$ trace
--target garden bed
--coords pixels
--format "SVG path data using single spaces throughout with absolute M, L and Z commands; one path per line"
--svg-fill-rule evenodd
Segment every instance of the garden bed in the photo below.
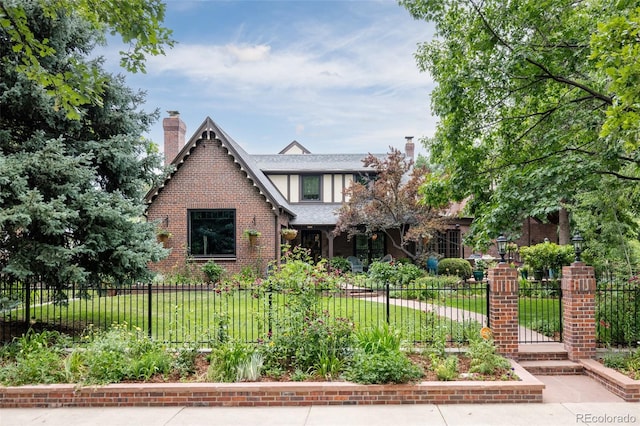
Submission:
M 519 377 L 519 381 L 424 381 L 414 384 L 392 385 L 360 385 L 347 382 L 276 382 L 226 383 L 129 383 L 79 387 L 75 385 L 35 385 L 11 387 L 0 387 L 0 408 L 71 407 L 178 406 L 294 406 L 319 405 L 422 404 L 491 403 L 541 403 L 544 385 L 515 362 L 511 361 L 514 374 Z

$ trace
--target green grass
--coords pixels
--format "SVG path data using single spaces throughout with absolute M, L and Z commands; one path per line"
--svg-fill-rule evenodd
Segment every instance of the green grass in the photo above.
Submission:
M 155 339 L 173 344 L 184 342 L 199 342 L 203 345 L 216 340 L 222 335 L 236 338 L 245 341 L 257 341 L 265 336 L 270 327 L 274 328 L 279 318 L 285 316 L 286 295 L 272 294 L 270 306 L 269 299 L 265 294 L 258 297 L 245 289 L 221 293 L 205 287 L 194 291 L 185 290 L 152 294 L 151 336 Z M 145 288 L 138 293 L 100 297 L 97 291 L 89 290 L 87 299 L 70 299 L 67 305 L 45 304 L 31 308 L 31 319 L 62 325 L 65 329 L 81 331 L 90 324 L 99 328 L 106 328 L 115 323 L 124 323 L 148 332 L 148 295 Z M 358 329 L 382 324 L 387 321 L 387 313 L 385 304 L 358 298 L 325 296 L 320 301 L 321 309 L 328 311 L 331 317 L 349 318 Z M 451 320 L 444 318 L 436 318 L 421 310 L 392 304 L 389 308 L 389 321 L 391 325 L 401 330 L 405 338 L 412 341 L 430 340 L 435 323 L 444 323 L 451 328 Z M 539 319 L 553 320 L 558 318 L 559 300 L 551 298 L 519 298 L 519 324 L 527 326 Z M 486 315 L 486 295 L 466 290 L 446 292 L 439 300 L 427 300 L 426 303 L 438 304 Z M 20 318 L 23 314 L 19 309 L 11 312 L 13 318 Z
M 287 315 L 285 307 L 287 302 L 286 296 L 279 294 L 255 296 L 250 291 L 235 291 L 218 293 L 214 291 L 178 291 L 152 294 L 151 336 L 155 339 L 174 344 L 187 341 L 204 343 L 218 339 L 222 335 L 248 341 L 256 341 L 265 336 L 270 324 L 274 327 L 279 318 Z M 34 320 L 52 322 L 80 331 L 91 323 L 94 327 L 106 328 L 115 323 L 125 323 L 132 327 L 148 332 L 148 296 L 145 290 L 137 294 L 99 297 L 97 292 L 90 291 L 88 299 L 72 299 L 65 305 L 46 304 L 31 308 L 31 316 Z M 325 296 L 320 299 L 320 310 L 326 310 L 333 318 L 346 318 L 354 322 L 356 328 L 366 328 L 386 322 L 387 312 L 384 304 L 357 298 Z M 428 327 L 434 320 L 429 314 L 416 309 L 390 305 L 389 310 L 390 323 L 401 330 L 406 339 L 421 340 L 427 339 Z M 18 309 L 11 314 L 18 317 L 24 314 Z
M 537 320 L 544 319 L 554 319 L 559 318 L 559 300 L 556 298 L 540 298 L 520 297 L 518 301 L 518 308 L 519 324 L 525 326 Z M 457 308 L 486 315 L 486 298 L 483 296 L 459 297 L 451 296 L 431 301 L 428 303 L 440 304 L 444 304 L 445 306 Z

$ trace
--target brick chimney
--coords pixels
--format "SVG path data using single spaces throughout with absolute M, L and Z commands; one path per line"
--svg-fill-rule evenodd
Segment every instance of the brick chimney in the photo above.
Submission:
M 415 145 L 413 141 L 413 136 L 406 136 L 405 138 L 406 142 L 405 147 L 405 157 L 408 159 L 414 159 Z
M 164 146 L 165 164 L 168 165 L 174 160 L 180 150 L 185 145 L 186 124 L 180 119 L 180 115 L 178 111 L 168 111 L 169 117 L 163 119 L 164 139 Z

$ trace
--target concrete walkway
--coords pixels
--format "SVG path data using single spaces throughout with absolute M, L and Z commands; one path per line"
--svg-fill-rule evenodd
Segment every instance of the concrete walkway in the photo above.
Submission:
M 619 425 L 623 424 L 640 425 L 640 403 L 602 403 L 497 404 L 469 405 L 407 405 L 385 406 L 326 406 L 258 408 L 153 407 L 145 408 L 68 408 L 46 409 L 7 409 L 0 411 L 0 426 L 48 425 L 53 426 L 128 426 L 172 426 L 195 425 L 236 426 L 396 426 L 451 426 L 477 425 L 498 426 Z

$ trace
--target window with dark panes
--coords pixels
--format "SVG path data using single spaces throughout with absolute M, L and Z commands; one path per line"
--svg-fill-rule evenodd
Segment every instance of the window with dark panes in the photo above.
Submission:
M 301 178 L 302 191 L 301 198 L 304 201 L 317 201 L 321 200 L 321 175 L 303 175 Z
M 236 244 L 235 233 L 235 219 L 236 213 L 234 209 L 218 209 L 214 210 L 189 210 L 189 242 L 190 254 L 193 256 L 207 256 L 230 257 L 235 256 Z

